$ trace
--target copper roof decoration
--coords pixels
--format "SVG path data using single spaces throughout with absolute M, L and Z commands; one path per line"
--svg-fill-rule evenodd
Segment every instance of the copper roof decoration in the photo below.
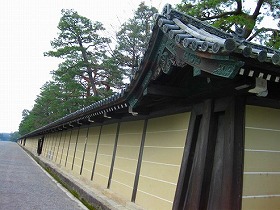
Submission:
M 207 90 L 211 85 L 211 79 L 218 80 L 216 89 L 223 89 L 225 85 L 229 84 L 228 87 L 238 91 L 246 89 L 246 94 L 255 94 L 263 97 L 267 96 L 267 82 L 279 84 L 280 78 L 280 51 L 253 43 L 247 41 L 242 38 L 242 30 L 238 30 L 235 34 L 226 33 L 203 22 L 195 18 L 177 11 L 168 4 L 164 7 L 162 14 L 155 14 L 155 23 L 149 45 L 141 62 L 137 70 L 132 77 L 131 83 L 124 88 L 121 92 L 96 102 L 91 105 L 79 110 L 38 129 L 23 137 L 41 135 L 45 133 L 80 126 L 81 124 L 100 123 L 106 120 L 119 119 L 125 116 L 129 116 L 133 117 L 138 115 L 137 106 L 142 106 L 145 111 L 147 106 L 152 106 L 152 101 L 157 106 L 165 102 L 167 106 L 172 105 L 176 98 L 192 101 L 193 91 Z M 195 89 L 194 86 L 200 86 Z

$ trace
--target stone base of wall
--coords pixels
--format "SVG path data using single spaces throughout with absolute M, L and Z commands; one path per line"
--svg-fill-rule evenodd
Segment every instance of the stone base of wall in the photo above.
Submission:
M 43 157 L 34 154 L 21 145 L 20 145 L 36 162 L 61 184 L 76 197 L 82 202 L 90 209 L 103 210 L 123 210 L 127 209 L 132 210 L 144 210 L 140 207 L 135 204 L 135 203 L 123 201 L 123 200 L 117 197 L 114 193 L 107 189 L 96 189 L 89 187 L 84 183 L 80 180 L 70 174 L 68 174 L 61 170 L 57 165 Z

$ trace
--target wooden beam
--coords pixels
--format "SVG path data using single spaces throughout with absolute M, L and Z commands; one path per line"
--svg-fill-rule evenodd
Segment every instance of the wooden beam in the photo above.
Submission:
M 168 97 L 186 97 L 188 95 L 189 91 L 187 91 L 187 89 L 182 88 L 178 88 L 169 86 L 157 85 L 153 85 L 151 84 L 145 89 L 143 94 L 144 96 L 148 95 L 152 95 Z

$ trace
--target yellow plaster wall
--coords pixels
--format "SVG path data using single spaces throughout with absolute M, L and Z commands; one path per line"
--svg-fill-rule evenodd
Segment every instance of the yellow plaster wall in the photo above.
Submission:
M 55 146 L 55 151 L 53 159 L 53 162 L 57 163 L 57 161 L 59 158 L 59 156 L 61 148 L 61 143 L 63 131 L 59 131 L 61 132 L 57 132 L 56 137 L 57 135 Z
M 88 128 L 82 128 L 79 130 L 79 134 L 76 149 L 74 164 L 73 170 L 76 175 L 79 175 L 80 173 L 82 162 L 83 155 L 84 151 L 85 144 L 87 140 L 86 136 Z
M 66 166 L 67 169 L 72 169 L 72 165 L 74 157 L 74 154 L 76 143 L 77 138 L 78 134 L 78 129 L 73 129 L 72 132 L 71 138 L 69 144 L 69 148 L 67 157 Z
M 25 147 L 31 152 L 35 154 L 37 154 L 37 149 L 38 141 L 39 137 L 29 137 L 31 138 L 27 138 L 26 141 Z
M 116 134 L 117 124 L 111 124 L 109 125 L 104 125 L 102 129 L 102 133 L 101 134 L 99 148 L 96 163 L 95 170 L 93 178 L 93 181 L 102 187 L 106 188 L 107 186 L 109 175 L 111 165 L 113 149 L 116 136 Z
M 92 127 L 89 129 L 87 143 L 85 154 L 84 163 L 82 172 L 82 176 L 89 180 L 91 179 L 93 165 L 96 153 L 96 150 L 99 136 L 100 130 L 101 127 L 99 126 L 97 127 Z
M 246 106 L 246 113 L 245 136 L 245 149 L 243 191 L 242 210 L 264 210 L 262 209 L 276 210 L 280 210 L 280 110 L 276 109 L 252 106 Z
M 64 145 L 65 135 L 65 133 L 68 131 L 61 131 L 60 133 L 59 131 L 58 145 L 56 154 L 54 162 L 55 161 L 58 165 L 61 161 L 62 153 Z
M 61 156 L 61 160 L 60 162 L 61 166 L 65 166 L 67 154 L 68 152 L 69 145 L 71 138 L 70 139 L 71 135 L 71 130 L 67 130 L 65 133 L 63 145 L 64 145 L 63 148 Z
M 44 138 L 43 150 L 42 155 L 42 156 L 46 157 L 47 152 L 48 150 L 49 138 L 49 134 L 46 134 Z
M 60 134 L 61 133 L 57 132 L 55 133 L 54 134 L 54 135 L 52 147 L 52 154 L 50 158 L 52 161 L 55 161 L 55 158 L 57 153 L 58 145 Z
M 113 174 L 111 182 L 111 190 L 117 193 L 125 199 L 129 201 L 131 199 L 134 182 L 135 175 L 137 164 L 143 129 L 144 121 L 134 121 L 132 122 L 127 122 L 121 123 L 118 142 L 115 161 Z
M 53 133 L 49 133 L 51 134 L 48 134 L 47 140 L 47 144 L 46 148 L 45 157 L 48 158 L 51 156 L 51 150 L 53 139 Z
M 47 155 L 47 159 L 48 157 L 51 161 L 52 160 L 54 155 L 55 149 L 56 139 L 57 133 L 51 133 L 50 146 L 48 150 L 49 150 Z
M 148 122 L 147 132 L 144 149 L 143 158 L 139 180 L 139 183 L 136 198 L 136 203 L 142 206 L 146 209 L 153 209 L 168 210 L 172 209 L 173 202 L 183 153 L 186 138 L 190 115 L 190 113 L 184 113 L 162 117 L 151 119 Z

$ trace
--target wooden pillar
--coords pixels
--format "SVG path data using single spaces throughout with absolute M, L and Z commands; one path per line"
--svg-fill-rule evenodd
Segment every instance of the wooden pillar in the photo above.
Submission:
M 68 145 L 66 157 L 65 162 L 65 166 L 66 168 L 68 158 L 69 150 L 71 141 L 73 128 L 72 128 L 70 132 L 70 135 Z
M 56 154 L 55 163 L 57 160 L 57 158 L 60 146 L 61 142 L 61 138 L 62 138 L 63 131 L 62 130 L 60 135 L 58 147 Z
M 178 182 L 173 206 L 173 210 L 241 210 L 242 188 L 243 167 L 244 141 L 244 127 L 245 103 L 242 98 L 231 97 L 222 99 L 212 100 L 207 100 L 202 104 L 195 105 L 192 111 L 191 119 L 186 143 Z
M 116 153 L 118 142 L 120 127 L 121 123 L 119 122 L 117 126 L 117 128 L 115 140 L 113 152 L 112 157 L 111 165 L 109 175 L 107 187 L 109 190 L 111 183 L 112 176 L 113 172 L 114 166 L 115 161 Z
M 60 160 L 59 164 L 61 164 L 63 154 L 64 150 L 65 143 L 67 134 L 67 130 L 66 129 L 63 143 L 61 154 Z
M 85 140 L 83 153 L 81 166 L 80 171 L 80 176 L 82 173 L 84 162 L 85 154 L 86 150 L 88 137 L 90 127 L 90 123 L 87 128 L 86 136 Z
M 142 135 L 142 137 L 139 152 L 137 166 L 135 176 L 133 189 L 132 194 L 131 202 L 135 202 L 136 198 L 137 191 L 138 187 L 140 173 L 142 162 L 143 155 L 145 142 L 146 136 L 147 127 L 148 123 L 148 119 L 145 119 L 144 124 Z
M 54 158 L 54 157 L 56 146 L 57 141 L 58 137 L 58 133 L 56 133 L 56 136 L 54 146 L 53 148 L 51 160 L 55 159 Z
M 98 141 L 97 143 L 96 150 L 94 160 L 92 171 L 91 178 L 91 180 L 93 180 L 93 176 L 94 176 L 95 169 L 97 158 L 99 147 L 101 137 L 103 125 L 100 126 Z
M 78 131 L 76 139 L 74 151 L 72 165 L 71 169 L 72 171 L 74 166 L 76 153 L 77 147 L 77 145 L 79 138 L 80 127 L 78 127 Z

